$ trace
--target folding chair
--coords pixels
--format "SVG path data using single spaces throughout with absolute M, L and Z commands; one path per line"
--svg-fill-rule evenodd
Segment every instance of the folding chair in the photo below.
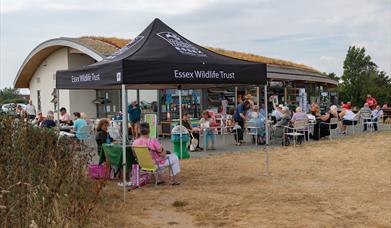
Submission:
M 158 175 L 162 173 L 163 172 L 165 167 L 163 167 L 159 166 L 159 162 L 154 159 L 148 147 L 144 146 L 132 146 L 133 152 L 134 152 L 141 170 L 155 176 L 155 185 L 159 184 L 158 183 Z M 169 164 L 169 169 L 172 173 L 171 167 Z

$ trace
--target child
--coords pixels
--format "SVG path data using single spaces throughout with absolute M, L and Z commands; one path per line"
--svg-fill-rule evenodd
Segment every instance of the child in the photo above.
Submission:
M 215 150 L 215 132 L 214 130 L 210 128 L 213 121 L 213 120 L 210 115 L 210 113 L 206 110 L 204 111 L 203 111 L 201 120 L 200 121 L 200 125 L 201 129 L 204 133 L 205 140 L 204 141 L 204 146 L 207 150 L 208 148 L 208 143 L 209 139 L 210 139 L 212 144 L 211 146 L 211 150 Z

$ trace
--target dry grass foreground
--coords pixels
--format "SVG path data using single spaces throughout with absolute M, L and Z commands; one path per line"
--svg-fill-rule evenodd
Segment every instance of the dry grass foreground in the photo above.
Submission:
M 259 152 L 234 153 L 182 161 L 182 185 L 178 187 L 166 186 L 155 187 L 151 185 L 127 193 L 128 199 L 126 205 L 121 202 L 122 190 L 112 182 L 106 187 L 96 213 L 95 225 L 111 227 L 391 227 L 391 132 L 384 132 L 351 137 L 347 137 L 342 140 L 324 141 L 305 146 L 282 148 L 270 150 L 271 176 L 263 176 L 264 154 Z

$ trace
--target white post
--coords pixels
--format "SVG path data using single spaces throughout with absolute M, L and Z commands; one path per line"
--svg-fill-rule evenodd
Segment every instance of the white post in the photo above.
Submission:
M 127 100 L 126 91 L 126 87 L 123 83 L 122 88 L 122 108 L 123 112 L 122 119 L 122 142 L 123 162 L 122 161 L 123 168 L 123 197 L 124 203 L 126 200 L 126 181 L 127 183 L 126 176 L 126 153 L 127 133 L 128 132 L 127 125 L 128 127 L 127 120 L 127 111 L 126 113 L 127 107 Z
M 238 94 L 238 88 L 239 87 L 235 86 L 235 95 L 234 99 L 235 103 L 235 108 L 237 108 L 238 104 L 237 105 L 238 102 L 238 98 L 237 100 L 238 96 L 237 98 Z
M 180 158 L 181 160 L 183 156 L 182 153 L 183 153 L 182 150 L 182 142 L 183 144 L 182 139 L 182 90 L 181 86 L 178 87 L 179 93 L 179 116 L 180 132 Z
M 269 174 L 269 156 L 268 152 L 269 138 L 269 131 L 268 114 L 268 106 L 267 89 L 267 81 L 266 84 L 264 86 L 264 95 L 265 113 L 265 130 L 266 136 L 265 153 L 265 175 L 268 176 Z
M 59 102 L 60 100 L 60 95 L 59 97 L 60 93 L 60 90 L 58 89 L 56 89 L 57 101 L 56 105 L 57 109 L 57 118 L 58 128 L 60 131 L 60 110 L 59 112 L 60 108 L 60 104 Z
M 259 100 L 260 96 L 259 98 L 260 94 L 260 92 L 259 88 L 260 90 L 259 86 L 257 86 L 256 91 L 256 106 L 257 104 L 259 108 L 260 106 L 260 98 Z

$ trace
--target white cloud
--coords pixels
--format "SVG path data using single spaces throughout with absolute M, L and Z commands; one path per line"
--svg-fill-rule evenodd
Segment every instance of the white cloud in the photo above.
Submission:
M 321 71 L 342 73 L 342 64 L 349 46 L 354 44 L 366 47 L 367 52 L 380 68 L 391 74 L 391 0 L 329 0 L 325 1 L 301 0 L 292 1 L 286 0 L 176 0 L 169 1 L 155 0 L 14 0 L 0 0 L 0 39 L 0 81 L 0 87 L 11 85 L 18 69 L 26 56 L 39 43 L 48 39 L 63 36 L 80 36 L 85 35 L 116 36 L 124 38 L 135 37 L 153 18 L 158 17 L 186 37 L 199 44 L 246 52 L 293 61 L 316 67 Z
M 77 11 L 140 11 L 165 14 L 170 15 L 184 14 L 184 13 L 201 8 L 205 5 L 215 2 L 215 0 L 172 0 L 168 1 L 154 0 L 151 1 L 137 0 L 128 1 L 124 0 L 113 0 L 109 1 L 105 0 L 97 0 L 93 1 L 87 0 L 70 0 L 66 1 L 54 0 L 2 0 L 2 4 L 0 10 L 1 13 L 9 13 L 27 10 L 32 10 Z

